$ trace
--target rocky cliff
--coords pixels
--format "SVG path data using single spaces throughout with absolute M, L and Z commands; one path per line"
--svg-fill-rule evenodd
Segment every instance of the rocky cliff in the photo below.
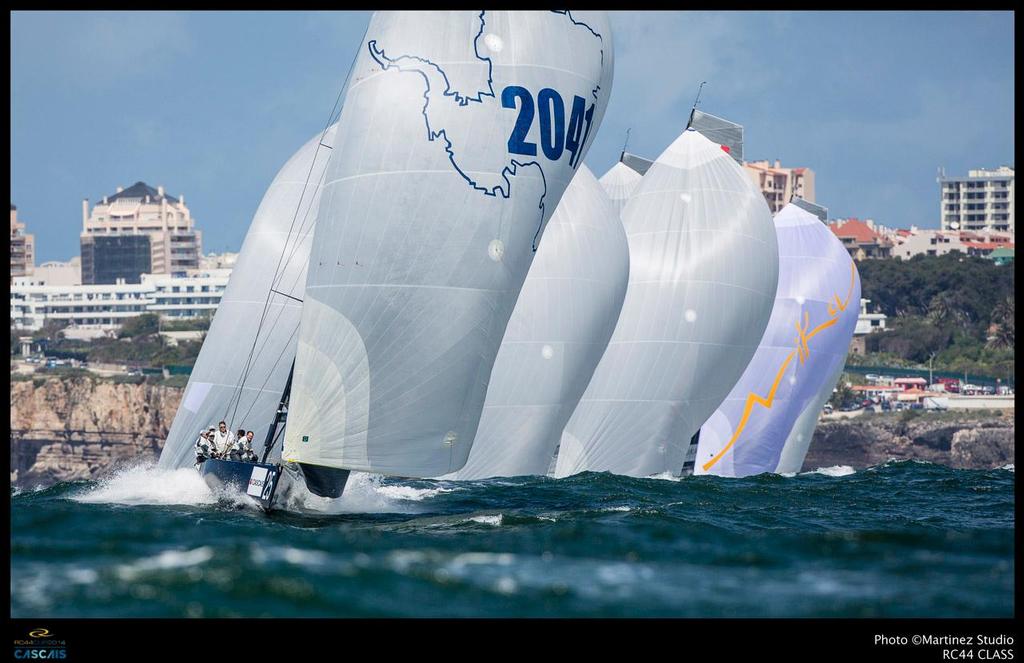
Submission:
M 55 379 L 41 381 L 11 381 L 11 482 L 23 487 L 51 484 L 60 481 L 95 478 L 122 461 L 157 458 L 180 401 L 183 389 L 150 385 L 118 384 L 85 378 Z
M 803 466 L 804 470 L 837 465 L 848 465 L 857 469 L 883 463 L 891 459 L 916 459 L 967 469 L 990 469 L 1014 462 L 1014 419 L 1010 417 L 965 412 L 961 414 L 925 414 L 909 419 L 899 414 L 885 415 L 869 415 L 837 421 L 819 422 Z

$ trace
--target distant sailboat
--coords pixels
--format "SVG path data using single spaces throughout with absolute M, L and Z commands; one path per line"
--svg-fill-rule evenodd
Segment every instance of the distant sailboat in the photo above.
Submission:
M 301 467 L 335 468 L 414 477 L 437 476 L 458 470 L 465 464 L 481 415 L 489 377 L 508 322 L 545 227 L 595 135 L 606 106 L 612 79 L 612 41 L 606 16 L 601 12 L 383 12 L 374 15 L 346 92 L 333 154 L 326 174 L 306 283 L 283 457 Z
M 774 217 L 779 249 L 779 277 L 774 309 L 756 353 L 728 397 L 701 428 L 694 473 L 741 477 L 764 472 L 800 472 L 820 412 L 842 372 L 859 312 L 860 282 L 854 262 L 839 240 L 818 217 L 791 202 Z
M 475 479 L 496 476 L 545 475 L 551 468 L 563 428 L 583 393 L 615 327 L 626 290 L 629 270 L 627 240 L 618 214 L 591 171 L 583 164 L 572 180 L 547 227 L 511 317 L 492 371 L 480 424 L 466 465 L 450 478 Z
M 637 476 L 681 474 L 691 438 L 727 395 L 753 355 L 770 316 L 778 279 L 778 250 L 771 216 L 761 192 L 726 151 L 694 130 L 687 130 L 651 164 L 622 213 L 630 248 L 630 279 L 619 322 L 586 392 L 564 431 L 555 472 L 558 477 L 589 470 Z
M 314 223 L 320 199 L 319 186 L 330 156 L 336 125 L 305 143 L 281 168 L 267 190 L 255 214 L 185 390 L 160 457 L 159 466 L 167 468 L 191 467 L 195 459 L 193 446 L 200 431 L 224 419 L 234 428 L 254 429 L 258 441 L 263 442 L 276 417 L 276 411 L 289 377 L 297 345 L 297 332 Z M 280 459 L 280 446 L 268 460 Z

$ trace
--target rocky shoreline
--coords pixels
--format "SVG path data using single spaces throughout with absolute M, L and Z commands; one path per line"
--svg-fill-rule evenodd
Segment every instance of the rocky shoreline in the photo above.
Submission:
M 23 489 L 65 481 L 99 478 L 122 463 L 157 460 L 184 389 L 150 385 L 121 384 L 85 378 L 11 382 L 11 484 Z
M 1014 463 L 1014 420 L 1012 415 L 968 411 L 918 414 L 914 410 L 905 413 L 869 414 L 850 419 L 819 422 L 803 466 L 804 471 L 838 465 L 847 465 L 857 469 L 877 465 L 890 460 L 921 460 L 963 469 L 990 469 Z
M 55 378 L 35 383 L 28 381 L 11 381 L 11 485 L 26 489 L 66 481 L 99 478 L 124 462 L 156 461 L 183 393 L 183 388 L 150 385 L 118 384 L 85 377 L 61 380 Z M 870 414 L 851 419 L 820 421 L 804 464 L 804 471 L 843 464 L 858 469 L 897 459 L 918 459 L 959 468 L 984 469 L 998 467 L 1014 462 L 1014 417 L 996 413 L 966 412 Z

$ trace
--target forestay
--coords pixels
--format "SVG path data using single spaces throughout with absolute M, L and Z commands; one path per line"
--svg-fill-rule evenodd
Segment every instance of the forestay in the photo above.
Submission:
M 241 428 L 255 430 L 255 440 L 262 441 L 273 419 L 294 358 L 310 246 L 319 199 L 319 186 L 332 152 L 329 147 L 320 146 L 322 131 L 298 150 L 279 171 L 260 202 L 188 382 L 159 461 L 162 467 L 186 467 L 194 463 L 193 445 L 200 430 L 226 419 L 230 430 Z M 323 136 L 324 145 L 331 146 L 337 126 L 332 126 Z M 275 279 L 275 265 L 281 264 Z
M 667 148 L 647 171 L 623 213 L 630 253 L 630 280 L 618 324 L 593 378 L 563 434 L 556 470 L 558 476 L 589 470 L 640 476 L 681 472 L 690 438 L 730 391 L 754 353 L 769 318 L 778 278 L 778 251 L 771 217 L 763 196 L 743 170 L 721 147 L 689 129 Z
M 836 236 L 814 215 L 791 203 L 775 216 L 779 250 L 779 279 L 774 308 L 767 329 L 753 358 L 729 396 L 701 428 L 694 473 L 740 477 L 765 472 L 796 472 L 801 469 L 821 408 L 828 399 L 843 368 L 859 312 L 860 282 L 853 260 Z
M 625 294 L 629 271 L 628 245 L 619 215 L 590 169 L 581 164 L 549 223 L 513 311 L 494 365 L 479 427 L 466 465 L 457 474 L 457 479 L 474 479 L 495 476 L 542 475 L 549 471 L 564 427 L 588 383 L 614 329 Z
M 284 458 L 312 464 L 406 476 L 438 476 L 464 466 L 478 425 L 490 374 L 507 324 L 544 227 L 595 136 L 612 86 L 612 42 L 606 15 L 594 12 L 456 12 L 383 12 L 374 15 L 346 91 L 334 156 L 328 169 L 306 286 Z

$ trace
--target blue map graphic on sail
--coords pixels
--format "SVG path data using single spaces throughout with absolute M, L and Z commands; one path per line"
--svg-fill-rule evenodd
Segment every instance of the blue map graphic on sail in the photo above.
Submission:
M 447 119 L 454 110 L 467 113 L 492 113 L 496 110 L 491 104 L 501 108 L 501 99 L 496 95 L 492 59 L 481 53 L 481 49 L 501 50 L 501 39 L 496 35 L 485 35 L 486 11 L 481 11 L 478 17 L 480 27 L 471 44 L 467 44 L 466 64 L 441 66 L 423 54 L 403 54 L 392 56 L 374 38 L 367 42 L 370 56 L 385 70 L 393 69 L 419 74 L 425 82 L 422 112 L 429 141 L 441 140 L 453 168 L 471 187 L 487 196 L 509 198 L 512 190 L 511 178 L 516 176 L 521 168 L 536 168 L 541 176 L 543 189 L 538 201 L 541 224 L 534 239 L 534 249 L 543 224 L 544 200 L 548 190 L 548 178 L 541 162 L 536 159 L 519 160 L 502 149 L 486 151 L 487 158 L 500 159 L 490 168 L 474 162 L 471 175 L 460 156 L 461 136 L 449 133 Z M 598 41 L 603 68 L 603 37 L 587 25 L 575 19 L 568 10 L 552 11 L 552 19 L 566 19 Z M 473 126 L 473 119 L 460 121 L 461 126 Z M 599 90 L 598 85 L 590 92 L 595 99 Z M 480 118 L 489 124 L 490 118 Z M 501 142 L 503 149 L 506 135 Z

